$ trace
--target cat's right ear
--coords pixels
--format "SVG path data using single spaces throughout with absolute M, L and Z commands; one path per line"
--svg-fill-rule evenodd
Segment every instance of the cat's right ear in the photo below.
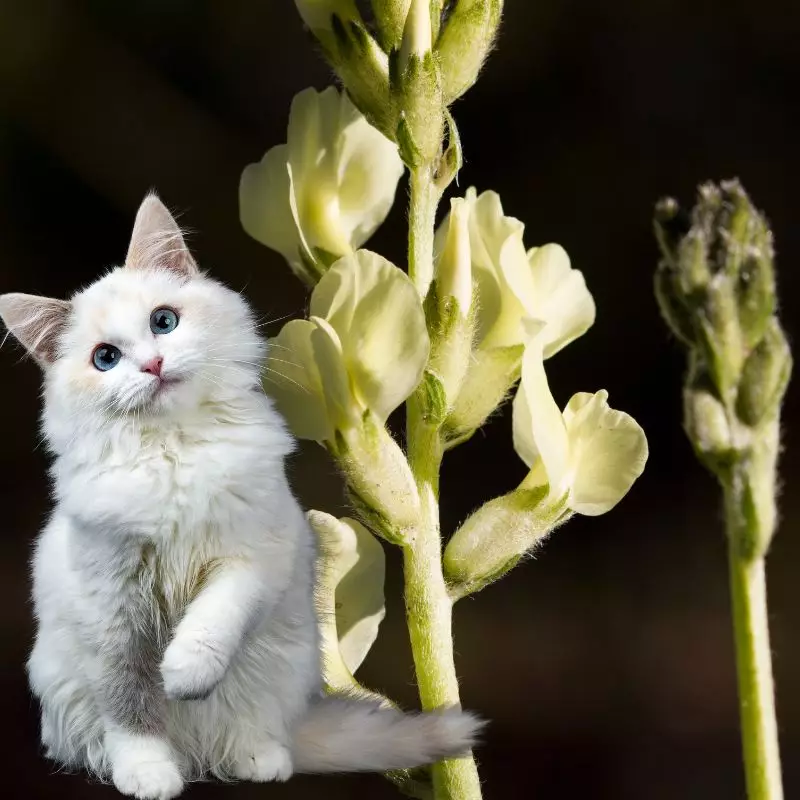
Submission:
M 55 299 L 18 293 L 0 294 L 0 316 L 11 334 L 21 343 L 43 368 L 54 362 L 57 356 L 59 338 L 66 326 L 71 308 L 70 302 Z
M 126 268 L 137 270 L 162 269 L 172 272 L 182 278 L 190 278 L 199 274 L 197 266 L 185 242 L 183 234 L 175 219 L 155 193 L 151 192 L 145 197 L 137 213 L 125 263 Z

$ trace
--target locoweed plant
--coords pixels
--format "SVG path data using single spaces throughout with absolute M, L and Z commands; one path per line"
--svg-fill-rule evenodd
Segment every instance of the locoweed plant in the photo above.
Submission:
M 240 188 L 240 217 L 247 233 L 282 255 L 311 292 L 308 318 L 289 321 L 270 344 L 268 389 L 296 436 L 322 444 L 341 467 L 355 516 L 341 520 L 319 510 L 308 515 L 320 539 L 321 565 L 317 600 L 322 627 L 326 681 L 331 691 L 369 692 L 353 677 L 376 637 L 383 612 L 384 541 L 403 550 L 407 620 L 422 708 L 431 709 L 460 704 L 451 627 L 454 603 L 501 577 L 556 527 L 575 514 L 600 515 L 620 501 L 643 470 L 648 454 L 646 435 L 630 416 L 609 406 L 607 392 L 577 393 L 561 410 L 549 391 L 545 362 L 590 328 L 596 308 L 583 278 L 560 245 L 525 246 L 523 222 L 506 215 L 496 192 L 471 190 L 450 200 L 449 211 L 436 229 L 436 207 L 461 166 L 461 145 L 450 105 L 474 83 L 496 36 L 503 0 L 371 0 L 296 0 L 297 9 L 344 88 L 307 89 L 294 97 L 286 140 L 243 171 Z M 513 391 L 513 448 L 530 469 L 522 484 L 477 509 L 445 543 L 439 523 L 439 472 L 444 453 L 470 438 Z M 435 764 L 431 769 L 389 775 L 408 794 L 440 800 L 476 800 L 482 793 L 474 759 L 468 757 Z M 407 270 L 362 247 L 390 211 L 399 180 L 407 169 L 410 187 Z M 404 447 L 388 432 L 386 419 L 405 402 L 407 426 Z
M 656 206 L 655 231 L 662 255 L 655 277 L 656 296 L 665 321 L 687 350 L 688 364 L 684 388 L 684 428 L 699 460 L 716 476 L 722 488 L 728 541 L 730 581 L 739 688 L 741 728 L 746 781 L 749 800 L 782 800 L 783 795 L 774 698 L 766 597 L 765 558 L 776 527 L 776 494 L 780 409 L 793 366 L 788 343 L 776 315 L 777 300 L 772 232 L 737 180 L 700 186 L 696 205 L 689 214 L 672 198 L 663 199 Z

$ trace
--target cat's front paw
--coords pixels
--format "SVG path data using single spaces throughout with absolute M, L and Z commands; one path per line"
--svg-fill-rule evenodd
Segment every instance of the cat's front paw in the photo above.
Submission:
M 267 740 L 254 745 L 252 752 L 247 752 L 238 758 L 233 767 L 234 777 L 243 780 L 256 782 L 287 781 L 293 773 L 293 765 L 290 752 L 285 746 L 274 740 Z
M 180 632 L 166 649 L 160 668 L 164 688 L 167 698 L 177 700 L 191 700 L 202 699 L 208 696 L 223 678 L 229 665 L 229 658 L 207 631 L 198 630 L 191 632 Z

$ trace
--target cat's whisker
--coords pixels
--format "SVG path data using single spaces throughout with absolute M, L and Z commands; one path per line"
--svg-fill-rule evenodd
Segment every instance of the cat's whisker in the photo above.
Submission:
M 265 379 L 270 380 L 274 385 L 279 386 L 279 382 L 272 378 L 270 374 L 276 375 L 281 379 L 290 382 L 303 392 L 307 394 L 311 393 L 309 388 L 290 378 L 277 370 L 272 369 L 268 367 L 265 367 Z

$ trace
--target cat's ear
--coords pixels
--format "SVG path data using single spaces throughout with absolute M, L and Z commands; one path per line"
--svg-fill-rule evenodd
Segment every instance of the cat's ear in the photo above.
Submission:
M 171 214 L 155 193 L 150 193 L 144 199 L 138 210 L 125 262 L 126 268 L 139 270 L 154 269 L 166 269 L 187 279 L 200 273 L 186 244 L 180 228 Z
M 43 367 L 53 363 L 57 357 L 58 341 L 67 323 L 71 308 L 71 303 L 61 300 L 18 293 L 0 294 L 0 316 L 10 332 Z

